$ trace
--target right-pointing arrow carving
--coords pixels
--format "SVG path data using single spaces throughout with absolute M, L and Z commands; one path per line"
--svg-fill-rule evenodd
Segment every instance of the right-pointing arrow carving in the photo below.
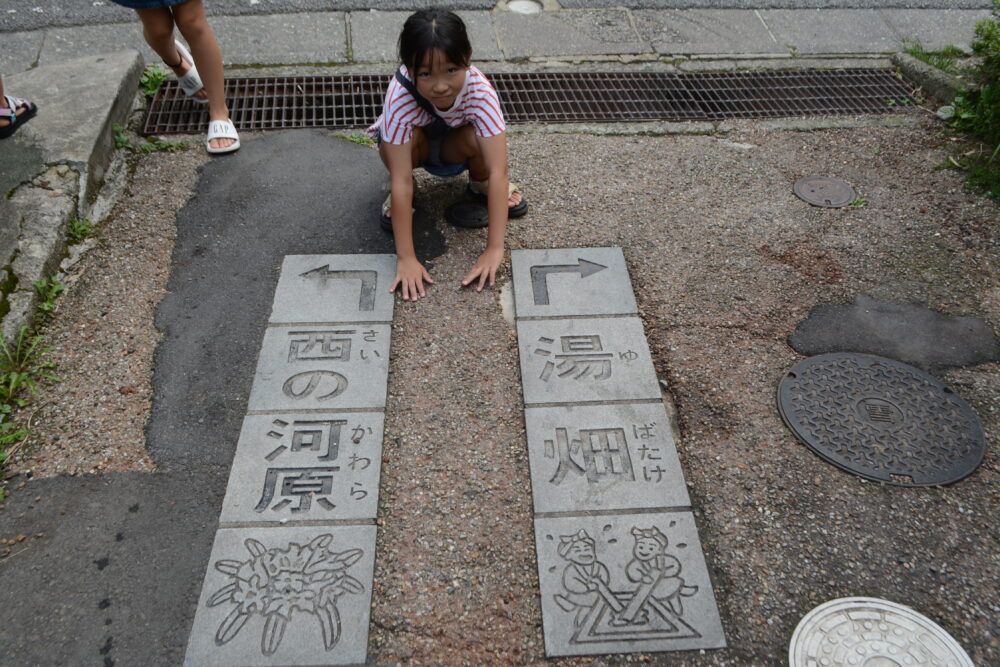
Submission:
M 329 265 L 318 267 L 300 274 L 303 278 L 321 280 L 324 284 L 329 280 L 361 280 L 359 307 L 360 311 L 374 311 L 377 280 L 377 271 L 331 270 Z
M 578 265 L 538 265 L 530 267 L 530 272 L 534 301 L 535 305 L 550 305 L 547 282 L 548 275 L 552 273 L 566 273 L 579 272 L 582 279 L 607 268 L 606 266 L 578 258 Z

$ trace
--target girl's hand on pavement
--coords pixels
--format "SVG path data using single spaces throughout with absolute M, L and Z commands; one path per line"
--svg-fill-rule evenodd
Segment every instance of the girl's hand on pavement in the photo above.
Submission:
M 478 278 L 477 292 L 481 292 L 487 280 L 488 280 L 491 287 L 495 284 L 495 279 L 497 271 L 503 259 L 503 248 L 496 250 L 492 250 L 488 249 L 483 253 L 479 257 L 470 271 L 460 283 L 464 286 L 468 286 Z
M 434 284 L 434 280 L 419 261 L 415 258 L 398 260 L 396 276 L 388 291 L 394 292 L 398 285 L 401 289 L 403 300 L 410 300 L 414 301 L 426 295 L 423 283 Z

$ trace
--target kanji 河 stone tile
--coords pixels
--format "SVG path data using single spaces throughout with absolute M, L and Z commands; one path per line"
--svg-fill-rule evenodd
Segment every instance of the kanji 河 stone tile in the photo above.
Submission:
M 248 405 L 248 411 L 299 410 L 342 410 L 385 407 L 390 341 L 390 326 L 386 324 L 361 325 L 345 325 L 270 327 L 266 330 Z
M 622 249 L 616 248 L 591 248 L 536 250 L 512 250 L 512 271 L 517 317 L 612 315 L 632 315 L 638 312 Z
M 608 406 L 590 406 L 531 408 L 525 410 L 534 510 L 538 513 L 688 507 L 690 502 L 665 408 L 658 404 L 620 404 Z
M 688 512 L 666 512 L 534 519 L 546 654 L 556 656 L 684 650 L 725 647 L 725 639 L 692 513 Z
M 660 391 L 640 319 L 634 317 L 554 320 L 522 320 L 517 323 L 522 381 L 525 404 L 564 403 L 660 399 Z
M 217 532 L 188 644 L 185 666 L 327 665 L 362 664 L 366 658 L 376 531 L 375 526 L 310 526 L 267 528 L 223 528 Z
M 270 323 L 390 322 L 393 316 L 394 296 L 388 290 L 396 270 L 395 255 L 291 255 L 285 257 L 276 290 L 270 318 Z
M 377 509 L 384 417 L 382 412 L 359 413 L 250 415 L 244 419 L 219 523 L 257 523 L 282 521 L 375 519 Z

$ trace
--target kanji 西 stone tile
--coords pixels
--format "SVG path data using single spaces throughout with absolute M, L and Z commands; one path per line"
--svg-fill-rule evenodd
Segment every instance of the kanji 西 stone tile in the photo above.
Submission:
M 216 535 L 185 658 L 186 666 L 333 665 L 364 663 L 366 656 L 376 533 L 375 526 L 221 528 Z
M 394 295 L 387 290 L 395 275 L 396 265 L 395 255 L 290 255 L 285 257 L 275 294 L 270 320 L 272 324 L 291 323 L 383 322 L 391 322 L 393 315 Z
M 256 523 L 282 521 L 375 519 L 377 510 L 384 417 L 382 412 L 361 413 L 250 415 L 244 419 L 219 523 Z
M 522 320 L 517 323 L 522 382 L 525 404 L 596 402 L 660 398 L 660 391 L 640 319 L 633 317 L 612 318 L 552 320 Z
M 517 317 L 612 315 L 632 315 L 638 312 L 622 249 L 616 248 L 590 248 L 535 250 L 512 250 L 512 270 Z
M 663 404 L 650 404 L 531 408 L 525 410 L 534 510 L 538 513 L 688 507 L 690 502 L 674 443 L 669 420 Z
M 383 408 L 385 404 L 390 342 L 390 326 L 386 324 L 342 325 L 331 324 L 327 326 L 292 326 L 270 327 L 266 330 L 248 403 L 248 411 L 301 410 L 347 410 L 363 408 Z
M 538 518 L 534 521 L 539 573 L 545 646 L 547 656 L 584 655 L 718 648 L 725 647 L 725 638 L 694 520 L 691 512 L 665 512 L 586 517 Z

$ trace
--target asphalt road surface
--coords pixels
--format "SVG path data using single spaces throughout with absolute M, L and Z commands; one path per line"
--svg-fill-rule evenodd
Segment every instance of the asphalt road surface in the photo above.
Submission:
M 620 6 L 650 9 L 715 8 L 754 9 L 797 8 L 923 8 L 984 9 L 992 7 L 990 0 L 614 0 L 572 1 L 574 7 L 592 6 L 597 7 Z M 67 3 L 56 0 L 1 0 L 0 5 L 0 32 L 24 31 L 56 26 L 70 26 L 133 21 L 134 13 L 107 0 L 79 0 Z M 207 0 L 206 5 L 209 15 L 274 14 L 309 11 L 380 10 L 413 10 L 437 4 L 426 0 Z M 436 5 L 453 9 L 490 9 L 496 4 L 491 0 L 454 0 Z

